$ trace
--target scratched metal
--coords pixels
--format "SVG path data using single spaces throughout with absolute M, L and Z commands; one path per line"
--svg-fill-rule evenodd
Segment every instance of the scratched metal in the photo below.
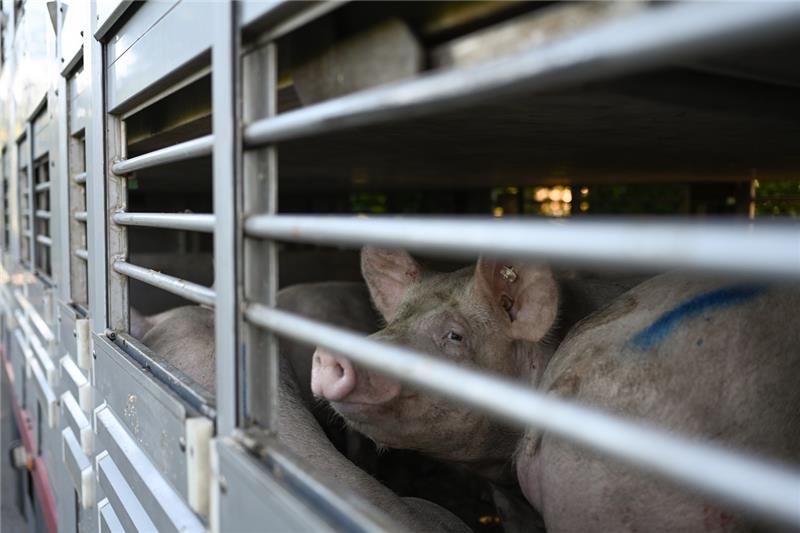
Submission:
M 117 417 L 125 426 L 133 438 L 164 477 L 183 497 L 187 499 L 186 460 L 185 453 L 180 444 L 185 437 L 185 421 L 187 409 L 174 393 L 155 380 L 151 374 L 102 336 L 93 334 L 95 353 L 95 381 L 96 395 L 104 399 Z

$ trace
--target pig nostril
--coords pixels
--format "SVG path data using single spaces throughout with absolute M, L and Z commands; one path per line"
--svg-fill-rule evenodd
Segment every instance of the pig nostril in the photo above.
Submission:
M 335 369 L 338 377 L 341 378 L 344 376 L 345 372 L 343 367 L 339 364 L 337 364 Z

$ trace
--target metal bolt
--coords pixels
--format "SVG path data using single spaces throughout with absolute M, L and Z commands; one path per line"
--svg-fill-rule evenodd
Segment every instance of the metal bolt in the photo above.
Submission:
M 226 494 L 228 489 L 227 481 L 224 476 L 220 475 L 218 478 L 218 483 L 221 494 Z
M 182 452 L 185 452 L 186 450 L 186 442 L 184 437 L 182 436 L 180 436 L 178 442 L 179 446 Z
M 106 336 L 112 341 L 116 339 L 117 335 L 113 330 L 106 330 L 105 333 Z

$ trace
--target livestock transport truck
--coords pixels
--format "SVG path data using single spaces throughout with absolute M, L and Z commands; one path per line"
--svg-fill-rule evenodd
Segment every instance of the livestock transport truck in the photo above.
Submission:
M 280 439 L 277 335 L 325 347 L 369 367 L 522 427 L 538 427 L 769 524 L 800 529 L 800 465 L 776 465 L 770 458 L 658 431 L 644 422 L 565 403 L 492 376 L 446 364 L 430 365 L 426 355 L 392 347 L 274 309 L 277 289 L 299 283 L 360 279 L 357 250 L 364 244 L 403 249 L 438 260 L 473 261 L 480 256 L 551 262 L 571 268 L 730 274 L 794 284 L 800 277 L 800 226 L 791 217 L 767 222 L 762 217 L 796 212 L 800 171 L 800 3 L 512 2 L 370 2 L 2 0 L 0 20 L 0 194 L 0 322 L 2 361 L 2 531 L 300 531 L 405 529 L 363 492 L 321 475 Z M 215 366 L 211 387 L 202 387 L 133 335 L 135 319 L 191 303 L 213 310 Z M 477 491 L 479 505 L 449 505 L 468 484 L 439 484 L 428 469 L 395 486 L 387 470 L 379 477 L 402 496 L 424 497 L 448 509 L 474 531 L 514 530 Z M 607 219 L 609 212 L 640 215 Z

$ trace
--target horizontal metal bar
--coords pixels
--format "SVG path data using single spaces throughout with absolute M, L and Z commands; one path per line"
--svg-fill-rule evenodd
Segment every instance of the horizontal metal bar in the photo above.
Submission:
M 600 24 L 542 47 L 473 67 L 425 75 L 414 80 L 363 91 L 254 122 L 244 129 L 244 142 L 251 147 L 393 120 L 402 120 L 451 110 L 525 91 L 542 90 L 600 80 L 729 49 L 738 49 L 754 42 L 769 40 L 794 31 L 800 21 L 800 2 L 768 2 L 736 3 L 724 6 L 701 2 L 688 2 L 646 10 L 639 14 Z
M 82 172 L 77 174 L 73 177 L 74 181 L 78 184 L 85 184 L 87 179 L 87 174 L 86 172 Z
M 51 184 L 50 180 L 45 182 L 39 183 L 35 185 L 35 189 L 36 193 L 46 191 L 50 189 Z
M 768 222 L 755 224 L 723 219 L 696 221 L 688 219 L 617 219 L 586 217 L 578 219 L 510 219 L 336 216 L 255 215 L 245 221 L 245 231 L 248 236 L 327 245 L 360 246 L 366 244 L 443 255 L 474 257 L 481 254 L 502 259 L 513 258 L 578 263 L 634 269 L 665 269 L 670 268 L 735 273 L 800 277 L 800 224 L 794 222 L 778 223 Z
M 86 222 L 88 217 L 88 212 L 86 211 L 78 211 L 74 213 L 74 219 L 79 222 Z
M 158 272 L 153 270 L 128 263 L 124 261 L 117 261 L 112 265 L 115 271 L 128 277 L 135 279 L 197 303 L 212 306 L 215 304 L 216 296 L 214 290 L 207 287 Z
M 78 249 L 74 251 L 74 255 L 78 258 L 88 262 L 88 250 L 86 249 Z
M 139 170 L 202 156 L 211 155 L 213 146 L 213 135 L 208 135 L 170 146 L 128 159 L 121 160 L 116 162 L 112 165 L 112 171 L 118 175 L 122 175 Z
M 51 212 L 46 210 L 38 210 L 36 211 L 35 212 L 35 217 L 39 219 L 48 219 L 48 221 L 51 217 Z
M 800 527 L 800 508 L 797 504 L 797 495 L 800 488 L 800 470 L 733 452 L 717 446 L 674 436 L 669 432 L 559 399 L 503 378 L 488 375 L 418 352 L 369 339 L 350 332 L 259 304 L 251 304 L 246 307 L 245 318 L 252 323 L 293 339 L 321 346 L 367 367 L 393 377 L 403 382 L 462 403 L 522 427 L 537 427 L 590 448 L 744 507 L 773 520 L 778 519 Z
M 115 223 L 128 226 L 137 226 L 213 233 L 215 224 L 215 216 L 212 214 L 185 214 L 163 213 L 115 213 L 112 218 Z
M 45 235 L 37 235 L 36 240 L 38 243 L 49 247 L 52 246 L 52 238 Z

